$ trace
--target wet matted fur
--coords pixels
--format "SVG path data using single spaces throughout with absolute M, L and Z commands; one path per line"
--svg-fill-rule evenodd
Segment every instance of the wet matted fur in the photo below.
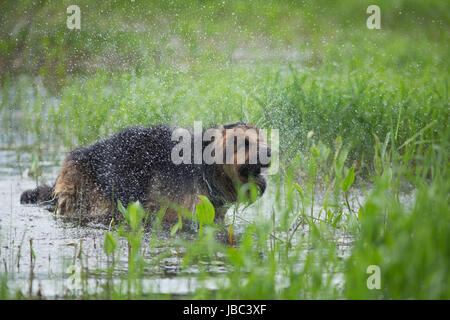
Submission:
M 169 207 L 162 221 L 172 224 L 178 220 L 176 205 L 193 212 L 199 200 L 198 195 L 204 195 L 208 197 L 216 209 L 216 220 L 222 221 L 226 212 L 227 205 L 237 201 L 237 188 L 252 179 L 263 194 L 266 184 L 260 170 L 267 166 L 260 163 L 258 158 L 257 164 L 249 164 L 248 153 L 252 149 L 267 153 L 270 157 L 270 150 L 265 141 L 261 141 L 254 126 L 242 122 L 218 127 L 223 137 L 218 141 L 202 142 L 202 150 L 211 143 L 216 144 L 219 151 L 225 154 L 225 147 L 229 142 L 225 131 L 236 130 L 237 134 L 244 134 L 246 141 L 245 164 L 239 164 L 200 164 L 173 164 L 171 157 L 172 150 L 178 142 L 171 139 L 174 128 L 162 126 L 154 127 L 132 127 L 85 147 L 80 147 L 70 152 L 64 162 L 60 173 L 53 187 L 41 186 L 36 189 L 25 191 L 21 197 L 21 203 L 55 203 L 58 214 L 83 220 L 90 220 L 94 219 L 108 221 L 115 210 L 118 199 L 124 206 L 133 201 L 139 201 L 144 207 L 152 212 L 157 212 L 164 204 Z M 253 135 L 245 135 L 247 129 L 252 129 Z

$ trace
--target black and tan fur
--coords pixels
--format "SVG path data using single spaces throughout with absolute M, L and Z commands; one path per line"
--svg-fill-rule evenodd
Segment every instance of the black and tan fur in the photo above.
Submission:
M 130 201 L 140 201 L 146 209 L 155 212 L 164 204 L 175 204 L 193 212 L 199 200 L 198 195 L 205 195 L 210 199 L 216 210 L 216 220 L 223 220 L 227 205 L 237 201 L 237 188 L 252 179 L 263 194 L 266 184 L 260 170 L 266 166 L 259 164 L 248 164 L 248 152 L 253 148 L 265 149 L 270 156 L 270 150 L 265 141 L 260 141 L 257 134 L 246 136 L 246 164 L 174 164 L 171 160 L 171 151 L 177 142 L 171 140 L 173 128 L 160 126 L 151 128 L 141 127 L 132 127 L 85 147 L 80 147 L 70 152 L 65 160 L 60 173 L 53 187 L 41 186 L 36 189 L 25 191 L 21 197 L 21 203 L 55 203 L 58 214 L 83 220 L 98 219 L 109 220 L 119 199 L 125 207 Z M 258 129 L 242 122 L 217 128 L 222 131 L 222 137 L 219 141 L 203 142 L 203 149 L 210 143 L 216 143 L 220 153 L 224 150 L 227 143 L 226 129 L 239 130 L 244 133 L 247 129 Z M 178 214 L 173 206 L 169 207 L 163 219 L 170 225 L 178 220 Z

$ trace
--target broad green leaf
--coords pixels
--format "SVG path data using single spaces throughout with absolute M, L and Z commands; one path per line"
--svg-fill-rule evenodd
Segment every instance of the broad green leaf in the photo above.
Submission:
M 304 198 L 303 190 L 301 186 L 299 184 L 295 183 L 294 185 L 297 191 L 302 199 Z
M 180 215 L 178 215 L 178 222 L 173 226 L 172 227 L 170 233 L 172 238 L 174 236 L 177 231 L 182 229 L 182 220 Z
M 342 182 L 342 190 L 343 192 L 347 192 L 352 184 L 353 184 L 355 176 L 354 173 L 354 168 L 352 167 L 347 174 L 347 175 Z
M 144 210 L 139 202 L 134 202 L 130 204 L 129 204 L 127 208 L 129 219 L 128 223 L 134 232 L 135 231 L 139 228 L 141 224 L 145 214 Z
M 200 195 L 199 196 L 200 200 L 202 201 L 198 203 L 196 207 L 197 217 L 200 224 L 204 224 L 209 225 L 213 223 L 215 215 L 215 211 L 214 207 L 210 201 L 206 196 Z
M 115 250 L 116 246 L 116 240 L 113 238 L 111 234 L 107 232 L 105 235 L 104 244 L 104 249 L 106 254 L 108 255 L 112 254 Z
M 310 160 L 309 167 L 310 175 L 311 177 L 315 177 L 317 173 L 317 164 L 315 158 L 311 158 Z
M 117 200 L 117 205 L 118 209 L 124 216 L 128 221 L 128 213 L 126 209 L 124 207 L 121 201 L 119 200 Z

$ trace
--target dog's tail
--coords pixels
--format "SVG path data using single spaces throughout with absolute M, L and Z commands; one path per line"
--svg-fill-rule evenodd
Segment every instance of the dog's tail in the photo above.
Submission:
M 45 185 L 41 185 L 36 188 L 24 191 L 20 198 L 20 204 L 36 204 L 43 205 L 47 207 L 54 207 L 56 204 L 56 200 L 53 194 L 54 186 Z

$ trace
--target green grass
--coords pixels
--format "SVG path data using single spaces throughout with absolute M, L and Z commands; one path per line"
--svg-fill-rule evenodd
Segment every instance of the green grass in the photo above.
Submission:
M 201 287 L 186 298 L 288 299 L 323 298 L 372 299 L 450 299 L 449 198 L 449 106 L 448 102 L 449 6 L 445 1 L 378 1 L 382 16 L 382 30 L 368 30 L 365 23 L 368 1 L 236 1 L 230 2 L 176 1 L 159 4 L 148 2 L 109 2 L 104 4 L 81 1 L 82 27 L 80 31 L 69 31 L 65 24 L 67 2 L 29 1 L 5 1 L 0 6 L 1 146 L 40 155 L 49 149 L 68 151 L 77 145 L 89 143 L 130 125 L 174 124 L 188 126 L 201 119 L 205 125 L 247 120 L 263 128 L 280 129 L 281 171 L 269 181 L 274 187 L 274 201 L 270 211 L 244 223 L 233 248 L 217 239 L 216 233 L 227 233 L 219 227 L 202 225 L 202 232 L 187 242 L 176 236 L 164 251 L 151 258 L 143 254 L 146 247 L 155 247 L 162 241 L 155 230 L 148 242 L 143 240 L 141 226 L 134 221 L 131 228 L 126 222 L 106 235 L 105 246 L 109 267 L 100 271 L 108 280 L 108 285 L 94 294 L 83 291 L 83 298 L 171 298 L 144 292 L 141 281 L 156 275 L 152 271 L 175 247 L 182 251 L 183 264 L 178 276 L 196 277 L 203 280 L 223 278 L 216 291 Z M 369 265 L 379 265 L 381 272 L 381 290 L 369 290 L 366 285 Z M 125 272 L 116 265 L 121 246 L 120 238 L 125 239 L 131 255 Z M 0 298 L 16 297 L 16 293 L 8 291 L 6 278 L 0 284 Z M 353 200 L 360 191 L 365 198 L 359 210 Z M 218 274 L 209 270 L 214 265 L 223 266 L 226 272 Z M 354 240 L 347 249 L 342 243 L 342 237 L 350 237 Z M 312 205 L 320 211 L 319 216 L 312 216 Z M 404 194 L 413 196 L 409 203 L 402 200 Z M 193 276 L 189 270 L 194 267 L 200 271 Z M 140 217 L 138 208 L 128 208 Z M 112 283 L 113 277 L 121 280 L 119 285 Z

